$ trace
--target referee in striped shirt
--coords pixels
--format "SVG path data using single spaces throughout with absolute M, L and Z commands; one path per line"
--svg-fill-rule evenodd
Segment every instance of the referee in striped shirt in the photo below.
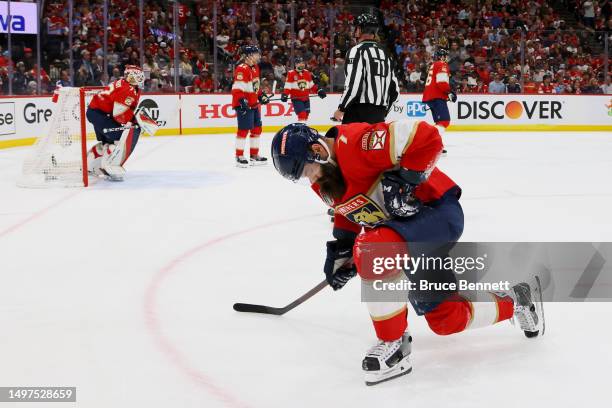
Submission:
M 358 122 L 376 123 L 383 122 L 394 101 L 398 99 L 399 91 L 398 81 L 394 71 L 394 64 L 389 55 L 375 40 L 379 25 L 377 18 L 373 14 L 363 13 L 355 19 L 356 28 L 355 33 L 359 39 L 359 43 L 350 49 L 347 54 L 345 72 L 346 76 L 344 90 L 338 108 L 334 113 L 334 119 L 344 124 Z

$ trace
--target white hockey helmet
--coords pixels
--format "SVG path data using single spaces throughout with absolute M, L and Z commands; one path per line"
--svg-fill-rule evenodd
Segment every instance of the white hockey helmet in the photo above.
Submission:
M 144 73 L 142 69 L 135 65 L 127 65 L 124 72 L 124 77 L 128 83 L 134 86 L 143 87 L 145 79 Z

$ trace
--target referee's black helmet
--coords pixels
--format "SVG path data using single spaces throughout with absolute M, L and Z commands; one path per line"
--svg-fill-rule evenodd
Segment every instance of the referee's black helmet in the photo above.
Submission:
M 361 13 L 355 20 L 354 24 L 361 29 L 361 32 L 365 34 L 377 34 L 379 27 L 379 23 L 378 18 L 374 15 L 370 13 Z

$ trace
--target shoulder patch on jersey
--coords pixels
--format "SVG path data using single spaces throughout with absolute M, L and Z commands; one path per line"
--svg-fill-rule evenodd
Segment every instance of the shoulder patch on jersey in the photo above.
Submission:
M 384 130 L 376 130 L 369 132 L 365 133 L 362 137 L 361 145 L 363 150 L 383 150 L 387 136 L 387 132 Z
M 384 221 L 388 218 L 380 207 L 372 200 L 367 196 L 363 194 L 358 194 L 335 207 L 335 212 L 345 217 L 350 221 L 359 225 L 368 227 L 372 227 Z

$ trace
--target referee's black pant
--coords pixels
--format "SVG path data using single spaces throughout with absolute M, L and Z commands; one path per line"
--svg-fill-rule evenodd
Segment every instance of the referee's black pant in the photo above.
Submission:
M 382 122 L 384 122 L 387 114 L 387 107 L 365 103 L 355 103 L 349 105 L 344 112 L 342 123 L 345 124 L 359 122 L 364 122 L 372 124 Z

